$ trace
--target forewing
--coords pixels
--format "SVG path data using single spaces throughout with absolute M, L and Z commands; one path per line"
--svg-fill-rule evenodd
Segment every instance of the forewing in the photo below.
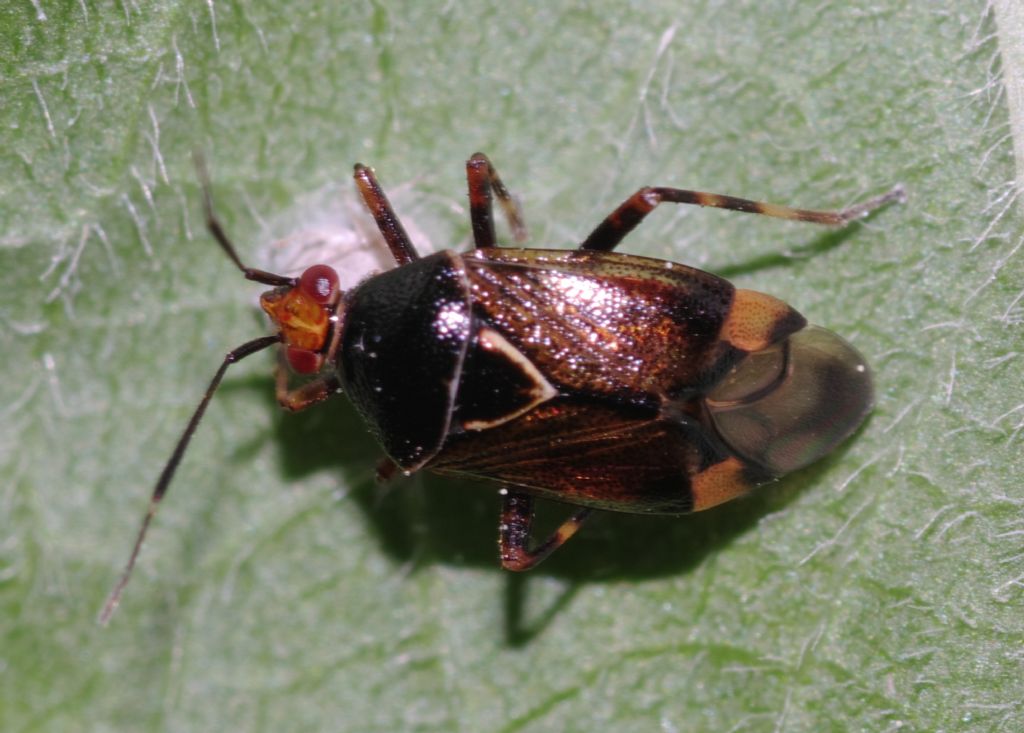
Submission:
M 734 297 L 735 288 L 725 280 L 686 266 L 628 255 L 581 251 L 506 249 L 477 250 L 465 257 L 475 317 L 500 332 L 561 391 L 646 401 L 649 396 L 664 397 L 698 392 L 721 374 L 735 348 L 719 338 Z
M 639 410 L 568 398 L 559 398 L 548 402 L 515 419 L 494 428 L 452 435 L 428 468 L 437 472 L 506 482 L 531 489 L 536 494 L 576 504 L 628 512 L 683 513 L 693 510 L 690 477 L 724 458 L 702 438 L 702 431 L 684 422 L 663 420 Z

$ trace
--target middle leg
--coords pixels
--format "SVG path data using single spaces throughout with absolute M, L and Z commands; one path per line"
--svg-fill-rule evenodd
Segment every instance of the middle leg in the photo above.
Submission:
M 341 390 L 339 378 L 332 372 L 318 377 L 295 388 L 291 387 L 289 383 L 289 369 L 279 360 L 275 374 L 275 396 L 280 406 L 290 412 L 298 412 L 324 401 Z
M 496 195 L 509 223 L 515 242 L 522 242 L 526 239 L 527 233 L 521 210 L 506 188 L 486 155 L 478 152 L 471 156 L 466 165 L 471 221 L 475 248 L 497 247 L 494 225 L 492 193 Z
M 526 494 L 504 486 L 503 503 L 499 525 L 499 550 L 502 564 L 505 569 L 513 571 L 527 571 L 545 559 L 574 535 L 594 510 L 588 508 L 580 509 L 563 522 L 548 538 L 532 549 L 529 548 L 531 527 L 534 515 L 533 498 Z

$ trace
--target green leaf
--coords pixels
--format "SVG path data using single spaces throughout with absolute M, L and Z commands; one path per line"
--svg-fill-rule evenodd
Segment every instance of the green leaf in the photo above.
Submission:
M 1023 728 L 1024 470 L 1024 262 L 1019 188 L 1021 39 L 1011 4 L 869 2 L 605 3 L 56 2 L 22 0 L 0 11 L 0 348 L 5 357 L 0 412 L 0 730 L 693 731 L 951 730 L 1016 731 Z M 866 428 L 833 456 L 743 501 L 681 520 L 604 514 L 539 570 L 513 578 L 499 569 L 494 546 L 497 502 L 492 489 L 418 476 L 382 490 L 371 480 L 378 450 L 344 400 L 289 417 L 275 408 L 270 356 L 255 356 L 230 370 L 156 520 L 121 608 L 107 629 L 94 619 L 125 558 L 154 480 L 225 351 L 265 332 L 255 295 L 205 233 L 191 150 L 209 159 L 217 209 L 246 262 L 268 267 L 292 256 L 295 239 L 364 251 L 366 225 L 349 190 L 353 162 L 372 164 L 424 249 L 468 244 L 463 160 L 484 149 L 524 204 L 534 244 L 569 247 L 641 184 L 676 185 L 817 208 L 841 207 L 904 182 L 911 198 L 837 235 L 795 223 L 682 207 L 655 213 L 622 250 L 688 262 L 781 298 L 856 343 L 876 370 L 877 408 Z

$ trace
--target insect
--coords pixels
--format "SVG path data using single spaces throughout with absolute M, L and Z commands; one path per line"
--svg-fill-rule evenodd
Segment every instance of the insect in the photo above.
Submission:
M 207 229 L 245 278 L 272 287 L 259 300 L 276 331 L 231 350 L 215 374 L 158 478 L 126 567 L 101 612 L 100 622 L 108 621 L 133 570 L 147 530 L 206 409 L 229 366 L 267 347 L 281 346 L 275 394 L 283 409 L 299 412 L 342 392 L 353 402 L 395 468 L 407 473 L 423 470 L 498 483 L 503 499 L 498 534 L 501 563 L 509 570 L 529 570 L 574 535 L 594 509 L 678 515 L 710 508 L 821 458 L 856 430 L 872 407 L 872 383 L 864 358 L 840 336 L 813 326 L 785 302 L 687 266 L 613 251 L 660 203 L 693 204 L 842 227 L 905 195 L 901 188 L 840 211 L 810 211 L 715 194 L 664 187 L 642 187 L 602 221 L 575 251 L 499 247 L 495 235 L 493 203 L 496 197 L 517 242 L 526 238 L 522 213 L 486 156 L 477 152 L 466 163 L 474 249 L 468 252 L 444 251 L 420 257 L 369 167 L 355 165 L 354 180 L 397 266 L 342 292 L 335 270 L 317 263 L 296 279 L 245 266 L 214 213 L 207 175 L 198 157 Z M 546 539 L 533 545 L 530 534 L 535 496 L 580 507 Z

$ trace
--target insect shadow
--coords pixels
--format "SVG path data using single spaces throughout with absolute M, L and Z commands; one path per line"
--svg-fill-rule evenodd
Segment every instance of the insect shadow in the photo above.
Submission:
M 354 504 L 363 513 L 381 550 L 413 572 L 432 563 L 489 568 L 501 573 L 493 534 L 501 504 L 496 485 L 422 474 L 381 484 L 373 478 L 373 465 L 379 449 L 358 413 L 346 400 L 329 401 L 298 416 L 272 410 L 275 420 L 273 441 L 279 448 L 285 478 L 290 482 L 323 470 L 338 474 L 340 483 L 354 487 L 337 509 L 347 512 Z M 676 517 L 601 512 L 575 542 L 531 573 L 506 573 L 503 628 L 506 645 L 522 647 L 541 635 L 586 585 L 625 579 L 637 580 L 684 575 L 699 567 L 706 558 L 745 534 L 765 516 L 782 509 L 807 488 L 816 484 L 832 462 L 845 453 L 845 446 L 829 458 L 746 497 L 701 514 Z M 557 597 L 538 610 L 530 601 L 530 587 L 542 577 L 559 579 L 565 585 Z M 551 501 L 538 505 L 538 527 L 555 527 L 572 508 Z M 262 377 L 244 381 L 244 386 L 266 393 L 268 405 L 274 404 L 272 380 Z
M 849 238 L 854 236 L 864 225 L 860 222 L 855 222 L 839 230 L 824 232 L 801 245 L 790 247 L 785 251 L 766 252 L 735 263 L 716 267 L 712 264 L 707 265 L 708 270 L 725 279 L 730 279 L 771 269 L 790 266 L 799 261 L 821 255 L 839 247 Z

